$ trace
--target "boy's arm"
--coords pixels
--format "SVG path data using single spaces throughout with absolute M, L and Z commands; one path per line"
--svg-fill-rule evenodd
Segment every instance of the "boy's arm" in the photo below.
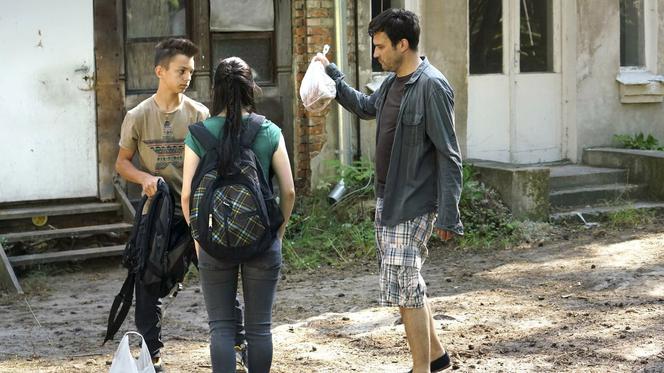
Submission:
M 320 61 L 323 65 L 327 74 L 335 81 L 337 93 L 335 99 L 346 109 L 355 114 L 362 119 L 371 119 L 375 118 L 376 114 L 375 102 L 378 97 L 377 91 L 370 95 L 366 95 L 350 86 L 343 80 L 344 76 L 335 64 L 329 62 L 325 56 L 320 53 L 314 59 Z
M 157 185 L 160 178 L 137 169 L 131 161 L 136 151 L 141 137 L 141 133 L 138 129 L 136 116 L 130 110 L 125 116 L 121 128 L 119 147 L 119 152 L 115 164 L 115 169 L 121 177 L 130 182 L 141 185 L 144 194 L 151 198 L 157 192 Z
M 115 170 L 126 180 L 141 185 L 144 194 L 150 197 L 156 193 L 157 189 L 157 185 L 160 178 L 139 170 L 133 165 L 132 161 L 135 151 L 120 147 L 120 149 L 115 164 Z

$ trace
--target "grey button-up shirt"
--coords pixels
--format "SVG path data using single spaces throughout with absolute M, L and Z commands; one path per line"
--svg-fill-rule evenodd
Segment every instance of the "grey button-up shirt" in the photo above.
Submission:
M 430 212 L 438 212 L 438 217 L 434 226 L 460 234 L 464 234 L 458 207 L 462 188 L 462 162 L 454 127 L 454 91 L 443 74 L 424 58 L 405 86 L 404 94 L 398 116 L 394 142 L 390 158 L 384 194 L 384 201 L 382 223 L 388 226 L 393 226 Z M 337 94 L 336 99 L 343 107 L 364 119 L 372 119 L 380 116 L 384 100 L 396 76 L 393 72 L 384 81 L 379 89 L 371 95 L 366 95 L 349 86 L 343 79 L 343 75 L 333 63 L 326 67 L 327 74 L 336 82 Z

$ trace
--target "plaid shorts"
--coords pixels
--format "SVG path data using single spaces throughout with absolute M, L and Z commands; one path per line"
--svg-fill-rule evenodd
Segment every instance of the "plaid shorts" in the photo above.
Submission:
M 429 213 L 401 223 L 395 226 L 385 226 L 381 224 L 381 219 L 383 204 L 383 198 L 377 198 L 375 225 L 375 232 L 380 264 L 380 306 L 398 306 L 408 308 L 420 308 L 424 306 L 424 298 L 426 290 L 426 285 L 420 273 L 422 266 L 428 254 L 427 243 L 432 233 L 436 216 L 436 213 Z

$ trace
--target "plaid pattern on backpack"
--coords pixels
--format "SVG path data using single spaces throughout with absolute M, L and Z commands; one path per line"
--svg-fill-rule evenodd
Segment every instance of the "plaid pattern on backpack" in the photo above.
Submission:
M 198 123 L 190 126 L 190 132 L 205 148 L 206 152 L 198 167 L 192 183 L 191 212 L 191 225 L 192 235 L 210 255 L 220 260 L 239 262 L 245 261 L 267 250 L 275 239 L 277 230 L 283 222 L 283 217 L 268 182 L 265 178 L 260 164 L 251 146 L 265 118 L 251 113 L 247 124 L 243 127 L 241 152 L 235 163 L 239 171 L 231 175 L 225 176 L 219 175 L 217 170 L 219 161 L 218 142 L 204 126 Z

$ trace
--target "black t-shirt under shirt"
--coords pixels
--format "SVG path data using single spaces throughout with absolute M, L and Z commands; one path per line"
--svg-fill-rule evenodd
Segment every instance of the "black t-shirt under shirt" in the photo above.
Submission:
M 389 89 L 382 109 L 380 118 L 378 118 L 378 129 L 375 164 L 376 170 L 376 194 L 378 198 L 383 198 L 385 184 L 389 166 L 394 139 L 398 116 L 404 91 L 405 84 L 411 78 L 412 74 L 405 76 L 396 78 Z

